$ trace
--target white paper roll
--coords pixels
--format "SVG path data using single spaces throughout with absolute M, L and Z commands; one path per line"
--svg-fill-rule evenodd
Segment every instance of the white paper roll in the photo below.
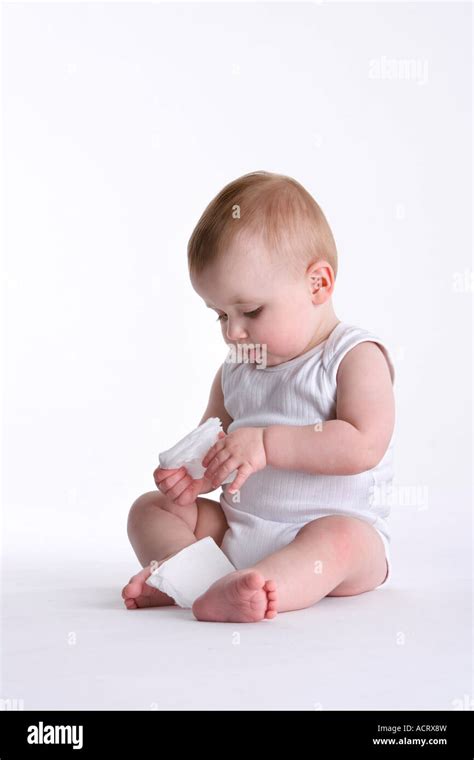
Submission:
M 191 608 L 195 599 L 203 594 L 215 581 L 236 569 L 211 537 L 206 537 L 186 547 L 163 563 L 147 578 L 146 583 L 150 586 L 157 588 L 164 593 L 173 598 L 180 607 Z

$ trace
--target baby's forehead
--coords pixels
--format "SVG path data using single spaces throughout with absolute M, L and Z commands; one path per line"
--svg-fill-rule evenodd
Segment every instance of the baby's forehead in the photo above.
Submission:
M 262 286 L 275 271 L 277 262 L 274 254 L 273 257 L 267 249 L 256 241 L 255 243 L 248 242 L 237 248 L 233 247 L 224 253 L 215 264 L 216 276 L 231 276 L 237 278 L 237 285 L 242 280 L 250 280 L 256 283 L 262 282 Z
M 232 275 L 226 280 L 221 278 L 213 283 L 209 279 L 205 286 L 198 289 L 207 306 L 218 308 L 224 306 L 241 306 L 260 302 L 265 295 L 269 295 L 267 290 L 251 279 L 237 281 Z
M 192 282 L 195 289 L 203 298 L 207 304 L 221 304 L 225 302 L 226 306 L 255 303 L 283 288 L 287 290 L 289 282 L 288 262 L 282 261 L 277 254 L 271 255 L 261 238 L 241 235 L 228 246 L 220 251 L 218 257 L 211 262 L 198 274 L 192 275 Z

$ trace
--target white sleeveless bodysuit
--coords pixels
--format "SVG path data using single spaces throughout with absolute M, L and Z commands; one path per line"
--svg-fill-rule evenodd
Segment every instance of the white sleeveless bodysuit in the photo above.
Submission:
M 389 487 L 393 477 L 393 435 L 383 458 L 375 468 L 355 475 L 335 475 L 313 474 L 269 466 L 251 475 L 236 494 L 228 494 L 229 483 L 222 487 L 220 503 L 229 525 L 221 546 L 222 550 L 237 569 L 249 567 L 291 542 L 305 524 L 323 516 L 336 515 L 352 516 L 369 522 L 378 532 L 385 547 L 388 571 L 385 583 L 390 575 L 389 536 L 387 521 L 390 506 L 377 504 L 377 487 Z M 310 425 L 336 418 L 336 374 L 341 361 L 348 351 L 361 342 L 370 341 L 378 344 L 386 357 L 393 383 L 395 375 L 393 362 L 385 346 L 377 336 L 363 329 L 339 322 L 326 340 L 302 355 L 275 366 L 261 367 L 255 363 L 232 362 L 230 350 L 222 366 L 222 387 L 225 407 L 233 420 L 226 432 L 242 427 L 262 427 L 272 425 Z

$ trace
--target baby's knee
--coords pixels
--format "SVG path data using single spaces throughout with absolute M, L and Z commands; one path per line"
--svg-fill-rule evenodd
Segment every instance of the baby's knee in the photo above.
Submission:
M 151 509 L 161 508 L 164 504 L 165 496 L 157 490 L 155 491 L 147 492 L 138 497 L 133 503 L 129 511 L 128 520 L 128 526 L 133 525 L 136 521 L 142 519 L 143 513 Z
M 143 493 L 132 505 L 128 518 L 127 529 L 129 537 L 136 529 L 140 531 L 144 525 L 156 524 L 156 519 L 162 513 L 166 512 L 174 515 L 180 518 L 190 530 L 194 533 L 197 520 L 197 504 L 195 502 L 186 506 L 181 506 L 174 503 L 171 499 L 161 492 L 159 490 Z
M 301 529 L 297 535 L 300 538 L 317 538 L 318 541 L 323 540 L 326 545 L 331 548 L 331 553 L 338 557 L 338 561 L 346 560 L 349 564 L 354 547 L 354 526 L 351 519 L 344 516 L 336 515 L 332 515 L 318 518 L 308 523 Z

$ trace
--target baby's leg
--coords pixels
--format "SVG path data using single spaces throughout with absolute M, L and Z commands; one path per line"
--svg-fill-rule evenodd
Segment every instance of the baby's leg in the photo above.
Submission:
M 210 535 L 220 547 L 228 526 L 225 516 L 219 503 L 204 497 L 198 496 L 195 503 L 185 506 L 178 506 L 158 490 L 143 494 L 135 501 L 131 508 L 128 519 L 128 536 L 139 561 L 144 569 L 131 578 L 129 582 L 122 590 L 122 596 L 128 609 L 147 606 L 174 605 L 174 599 L 145 583 L 152 570 L 149 565 L 153 561 L 162 561 L 198 540 Z
M 198 619 L 240 622 L 257 622 L 257 616 L 250 611 L 244 599 L 244 590 L 248 587 L 253 589 L 252 603 L 254 608 L 260 595 L 271 599 L 272 615 L 261 615 L 258 619 L 273 617 L 275 613 L 309 607 L 326 596 L 353 595 L 368 591 L 383 583 L 387 570 L 384 546 L 378 533 L 370 524 L 356 518 L 341 516 L 329 516 L 314 520 L 303 527 L 292 542 L 280 550 L 266 557 L 249 568 L 232 573 L 217 581 L 200 597 L 194 602 L 193 613 Z
M 275 581 L 278 589 L 278 612 L 309 607 L 326 596 L 352 596 L 371 590 L 383 583 L 387 573 L 385 550 L 379 534 L 369 523 L 356 518 L 334 515 L 317 519 L 305 525 L 290 544 L 255 564 L 253 568 Z

